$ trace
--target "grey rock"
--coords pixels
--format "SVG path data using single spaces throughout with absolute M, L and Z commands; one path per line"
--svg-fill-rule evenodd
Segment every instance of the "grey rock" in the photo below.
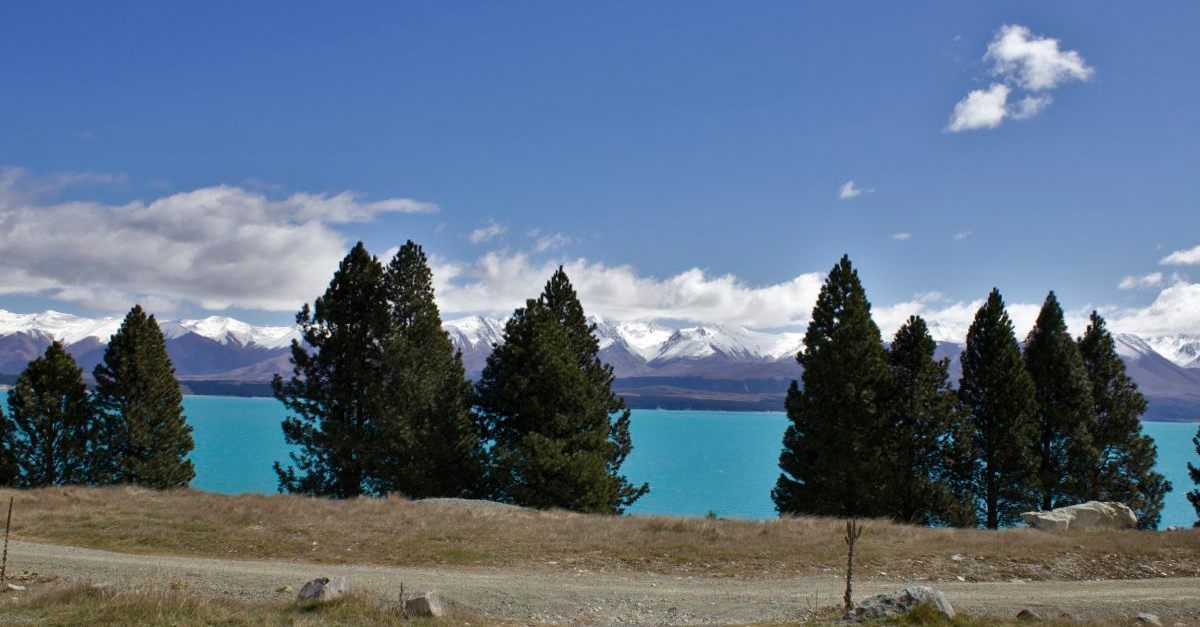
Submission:
M 865 599 L 857 604 L 854 611 L 855 618 L 862 619 L 876 619 L 905 613 L 922 604 L 930 604 L 948 618 L 953 618 L 955 614 L 953 607 L 941 592 L 929 586 L 912 586 L 890 594 L 882 594 Z
M 1150 613 L 1139 613 L 1135 618 L 1135 623 L 1141 625 L 1150 625 L 1156 627 L 1162 627 L 1162 624 L 1158 616 Z
M 448 611 L 447 605 L 436 591 L 427 591 L 419 595 L 404 600 L 404 609 L 407 615 L 411 617 L 431 617 L 438 618 L 446 616 Z
M 305 600 L 328 601 L 341 597 L 349 590 L 349 583 L 346 577 L 340 576 L 332 578 L 321 577 L 310 581 L 304 584 L 297 596 L 298 600 Z
M 1020 621 L 1035 622 L 1039 622 L 1043 619 L 1041 616 L 1032 610 L 1028 609 L 1023 609 L 1016 615 L 1016 619 Z

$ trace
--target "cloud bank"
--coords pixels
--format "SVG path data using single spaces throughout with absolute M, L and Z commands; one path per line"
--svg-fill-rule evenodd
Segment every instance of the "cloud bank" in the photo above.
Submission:
M 42 294 L 98 310 L 120 310 L 137 301 L 166 312 L 187 301 L 213 311 L 236 307 L 288 312 L 321 292 L 346 250 L 345 238 L 330 225 L 366 221 L 385 213 L 425 213 L 437 211 L 437 205 L 401 198 L 365 202 L 353 193 L 321 194 L 297 193 L 278 200 L 241 187 L 222 185 L 168 195 L 147 202 L 137 201 L 119 205 L 90 201 L 40 203 L 48 189 L 46 181 L 12 169 L 0 172 L 0 246 L 5 260 L 0 265 L 0 294 Z

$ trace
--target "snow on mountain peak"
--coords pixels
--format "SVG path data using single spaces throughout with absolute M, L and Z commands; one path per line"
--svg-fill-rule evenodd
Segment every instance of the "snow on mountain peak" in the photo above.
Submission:
M 229 317 L 211 316 L 200 320 L 182 320 L 174 324 L 184 332 L 191 332 L 224 344 L 231 341 L 244 345 L 253 344 L 267 348 L 279 348 L 289 346 L 292 339 L 299 339 L 299 332 L 295 327 L 275 326 L 255 326 Z M 168 328 L 164 328 L 164 334 L 169 334 Z M 169 326 L 164 322 L 164 327 Z
M 1178 365 L 1187 368 L 1200 368 L 1200 335 L 1192 334 L 1176 334 L 1151 337 L 1146 339 L 1146 344 L 1164 357 Z
M 482 346 L 489 346 L 499 343 L 503 337 L 504 321 L 480 316 L 472 316 L 443 322 L 443 327 L 450 335 L 452 342 L 457 346 L 464 349 Z
M 18 333 L 41 334 L 69 345 L 93 336 L 103 342 L 107 342 L 109 338 L 119 328 L 121 321 L 115 318 L 90 319 L 51 310 L 34 314 L 18 314 L 0 309 L 0 335 L 8 335 Z

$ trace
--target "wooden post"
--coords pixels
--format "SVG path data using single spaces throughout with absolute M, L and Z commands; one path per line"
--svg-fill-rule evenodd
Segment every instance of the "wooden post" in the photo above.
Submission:
M 853 567 L 855 544 L 863 532 L 863 528 L 859 526 L 856 519 L 852 518 L 846 522 L 846 531 L 844 539 L 848 548 L 848 552 L 846 574 L 846 585 L 844 597 L 845 619 L 851 619 L 854 607 L 852 592 L 852 585 Z
M 0 591 L 7 591 L 7 586 L 6 574 L 7 566 L 7 558 L 9 543 L 9 535 L 10 531 L 14 497 L 10 495 L 10 501 L 6 521 L 3 552 L 3 556 L 0 560 Z

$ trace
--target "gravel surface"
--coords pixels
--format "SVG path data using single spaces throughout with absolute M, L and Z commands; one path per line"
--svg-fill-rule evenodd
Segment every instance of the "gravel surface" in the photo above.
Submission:
M 354 589 L 394 600 L 403 581 L 406 592 L 432 589 L 487 616 L 526 622 L 565 622 L 643 624 L 697 624 L 771 622 L 803 619 L 813 608 L 839 604 L 842 583 L 831 576 L 750 581 L 708 577 L 678 577 L 633 572 L 620 574 L 561 569 L 551 563 L 536 571 L 481 569 L 400 568 L 372 566 L 335 566 L 269 561 L 244 561 L 126 554 L 62 546 L 12 542 L 9 555 L 9 573 L 30 571 L 64 580 L 123 588 L 182 586 L 194 594 L 225 597 L 254 602 L 291 600 L 295 592 L 278 592 L 284 585 L 296 590 L 307 580 L 320 576 L 346 575 Z M 1047 619 L 1065 612 L 1075 617 L 1108 620 L 1130 619 L 1141 611 L 1158 614 L 1165 624 L 1200 625 L 1200 578 L 1158 578 L 1141 580 L 1054 582 L 950 582 L 937 584 L 958 611 L 1013 617 L 1021 608 L 1031 608 Z M 901 583 L 866 579 L 855 584 L 856 598 L 896 589 Z

